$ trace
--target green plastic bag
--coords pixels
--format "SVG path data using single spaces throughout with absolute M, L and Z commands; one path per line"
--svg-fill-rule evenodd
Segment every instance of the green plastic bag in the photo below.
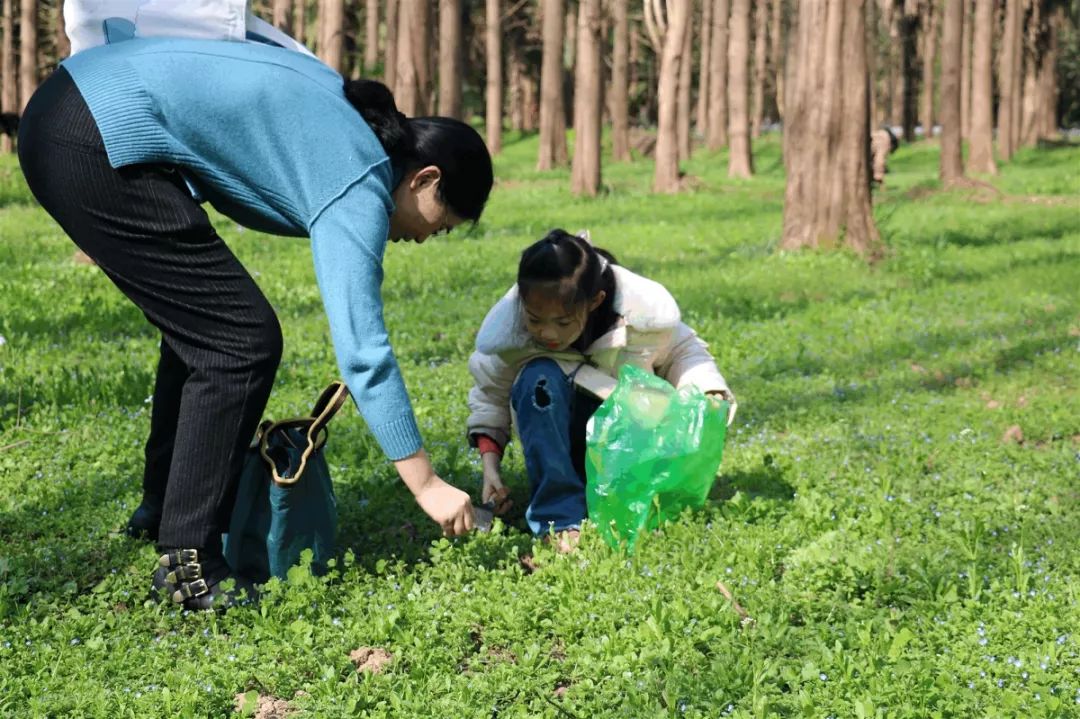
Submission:
M 632 552 L 640 532 L 657 528 L 663 522 L 675 518 L 686 508 L 701 508 L 704 504 L 721 461 L 727 426 L 728 402 L 718 403 L 691 386 L 677 390 L 665 380 L 630 364 L 621 368 L 616 387 L 591 418 L 586 433 L 586 492 L 589 517 L 609 545 L 616 547 L 623 541 Z
M 337 505 L 328 467 L 322 451 L 327 439 L 326 425 L 349 395 L 343 383 L 333 382 L 322 394 L 308 417 L 262 423 L 244 462 L 228 534 L 223 535 L 223 550 L 226 561 L 233 570 L 261 583 L 273 576 L 286 579 L 289 568 L 299 563 L 304 549 L 312 550 L 311 571 L 315 574 L 326 573 L 328 560 L 334 555 L 337 523 Z

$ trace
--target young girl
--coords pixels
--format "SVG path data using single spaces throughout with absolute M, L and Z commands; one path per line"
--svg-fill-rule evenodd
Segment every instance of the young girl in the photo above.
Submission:
M 510 503 L 500 475 L 501 454 L 509 439 L 514 415 L 532 490 L 526 518 L 533 534 L 564 533 L 563 545 L 573 545 L 586 512 L 584 464 L 586 422 L 614 386 L 620 367 L 628 363 L 653 372 L 677 387 L 690 385 L 734 403 L 734 398 L 703 341 L 682 321 L 677 303 L 663 286 L 620 267 L 609 253 L 591 246 L 586 234 L 575 236 L 556 229 L 522 253 L 516 285 L 489 311 L 481 327 L 469 366 L 476 382 L 469 395 L 468 437 L 483 455 L 483 502 L 494 502 L 496 514 L 506 512 Z

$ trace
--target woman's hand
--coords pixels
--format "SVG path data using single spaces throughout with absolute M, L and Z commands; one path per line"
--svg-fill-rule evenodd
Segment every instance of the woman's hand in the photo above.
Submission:
M 500 471 L 500 458 L 498 454 L 493 452 L 489 452 L 482 455 L 483 467 L 483 478 L 482 503 L 493 505 L 493 514 L 502 515 L 512 507 L 512 502 L 509 497 L 509 491 L 502 482 Z
M 419 505 L 430 518 L 441 526 L 445 535 L 450 537 L 463 535 L 472 530 L 474 522 L 471 500 L 468 494 L 448 484 L 440 478 L 433 475 L 430 479 L 427 487 L 416 496 L 416 500 Z
M 473 529 L 473 512 L 470 498 L 468 494 L 448 484 L 436 474 L 425 451 L 421 449 L 415 454 L 409 457 L 395 462 L 395 466 L 404 482 L 413 494 L 418 504 L 431 519 L 441 526 L 445 536 L 459 536 Z

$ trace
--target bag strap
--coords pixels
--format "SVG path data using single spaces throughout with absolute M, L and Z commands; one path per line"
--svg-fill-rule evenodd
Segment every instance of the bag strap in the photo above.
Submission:
M 311 456 L 326 443 L 326 426 L 339 410 L 349 396 L 348 389 L 342 381 L 336 379 L 322 393 L 314 405 L 309 417 L 287 419 L 271 423 L 265 423 L 260 431 L 259 444 L 259 453 L 269 468 L 275 483 L 286 486 L 296 483 L 302 475 Z M 268 443 L 270 435 L 274 430 L 292 427 L 302 429 L 305 436 L 306 445 L 302 452 L 299 466 L 293 476 L 284 478 L 279 475 L 275 464 L 268 454 Z

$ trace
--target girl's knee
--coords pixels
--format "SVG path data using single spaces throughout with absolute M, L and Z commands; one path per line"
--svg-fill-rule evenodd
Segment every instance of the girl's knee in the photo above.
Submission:
M 520 412 L 528 407 L 542 411 L 546 410 L 554 404 L 563 402 L 567 397 L 568 378 L 554 359 L 540 358 L 527 363 L 517 377 L 511 393 L 515 411 Z

